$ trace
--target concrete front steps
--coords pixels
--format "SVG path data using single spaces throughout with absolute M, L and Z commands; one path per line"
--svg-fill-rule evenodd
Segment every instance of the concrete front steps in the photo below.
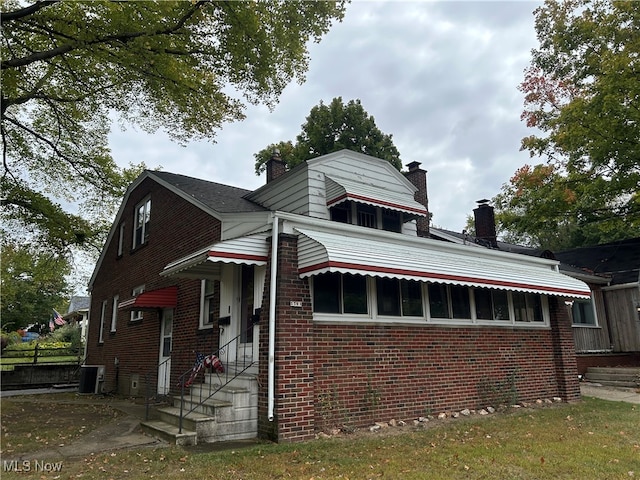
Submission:
M 587 381 L 607 386 L 617 387 L 634 388 L 640 387 L 640 368 L 626 367 L 589 367 L 586 372 L 585 379 Z
M 216 375 L 206 374 L 204 384 L 195 384 L 190 389 L 189 395 L 185 395 L 183 413 L 194 410 L 183 417 L 182 432 L 179 431 L 180 413 L 180 396 L 173 396 L 173 405 L 157 408 L 155 418 L 141 423 L 143 430 L 156 437 L 177 445 L 195 445 L 199 443 L 209 443 L 256 438 L 257 434 L 257 380 L 255 376 L 242 374 L 232 380 L 211 397 L 203 402 L 199 399 L 207 398 L 220 382 L 220 378 Z

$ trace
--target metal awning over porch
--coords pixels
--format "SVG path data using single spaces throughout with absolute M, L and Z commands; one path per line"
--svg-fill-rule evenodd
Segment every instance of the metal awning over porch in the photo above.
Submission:
M 298 234 L 298 265 L 301 278 L 328 272 L 335 272 L 394 278 L 477 287 L 481 287 L 580 298 L 590 298 L 590 288 L 583 282 L 560 273 L 557 269 L 557 262 L 519 255 L 480 249 L 473 249 L 426 239 L 404 239 L 399 235 L 389 236 L 372 231 L 371 235 L 351 233 L 347 235 L 338 232 L 295 227 Z
M 379 186 L 368 185 L 364 183 L 343 179 L 335 179 L 327 175 L 325 186 L 326 190 L 327 206 L 331 207 L 347 200 L 363 203 L 405 213 L 416 216 L 427 216 L 428 214 L 426 207 L 407 196 L 390 190 L 381 189 Z
M 164 276 L 176 276 L 186 278 L 219 278 L 221 270 L 221 264 L 228 263 L 255 265 L 261 266 L 267 264 L 269 244 L 266 239 L 270 236 L 270 232 L 263 232 L 255 234 L 218 242 L 189 256 L 179 259 L 167 265 L 160 274 Z
M 120 310 L 137 310 L 169 308 L 175 308 L 177 305 L 177 298 L 178 286 L 171 286 L 163 288 L 142 292 L 137 296 L 119 303 L 117 308 Z

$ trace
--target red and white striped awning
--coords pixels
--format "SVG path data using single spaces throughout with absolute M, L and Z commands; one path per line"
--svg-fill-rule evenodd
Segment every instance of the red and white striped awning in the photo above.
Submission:
M 119 310 L 145 310 L 167 308 L 175 308 L 177 305 L 177 298 L 178 286 L 170 286 L 168 287 L 156 289 L 143 292 L 136 296 L 121 302 L 117 305 Z
M 327 206 L 331 207 L 347 200 L 367 204 L 401 212 L 416 216 L 428 216 L 427 208 L 406 194 L 382 188 L 362 182 L 358 182 L 341 178 L 337 179 L 326 175 L 325 186 L 326 190 Z
M 267 241 L 270 232 L 259 233 L 218 242 L 207 248 L 168 264 L 161 273 L 162 276 L 175 276 L 187 278 L 214 278 L 220 276 L 220 263 L 229 263 L 255 265 L 266 265 L 269 245 Z
M 411 238 L 396 234 L 388 234 L 373 230 L 369 236 L 365 230 L 358 234 L 351 232 L 347 235 L 336 231 L 318 230 L 307 228 L 295 228 L 298 233 L 298 265 L 301 278 L 328 272 L 334 272 L 396 278 L 438 283 L 490 288 L 578 298 L 590 298 L 590 289 L 585 283 L 559 272 L 555 261 L 484 249 L 471 248 L 419 237 Z

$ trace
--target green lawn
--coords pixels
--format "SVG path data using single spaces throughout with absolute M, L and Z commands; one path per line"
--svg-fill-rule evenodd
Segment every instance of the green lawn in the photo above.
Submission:
M 71 363 L 79 363 L 79 357 L 74 355 L 66 355 L 64 356 L 48 356 L 38 357 L 37 364 L 41 364 L 62 363 L 66 364 Z M 33 364 L 33 357 L 26 357 L 4 357 L 0 358 L 0 366 L 5 366 L 21 364 Z
M 175 447 L 108 452 L 75 460 L 64 460 L 61 478 L 104 479 L 144 479 L 153 478 L 192 479 L 330 479 L 365 479 L 376 478 L 399 479 L 550 479 L 595 480 L 640 478 L 640 409 L 637 405 L 586 398 L 578 404 L 519 409 L 484 417 L 479 416 L 428 422 L 426 428 L 400 427 L 372 435 L 365 429 L 354 434 L 294 444 L 277 444 L 265 443 L 243 449 L 220 451 L 200 447 L 193 449 Z M 3 472 L 2 478 L 42 478 L 41 475 Z M 40 434 L 45 436 L 48 429 L 47 417 L 42 412 Z M 3 443 L 13 428 L 4 422 L 4 404 L 3 399 Z M 50 404 L 52 416 L 57 409 Z

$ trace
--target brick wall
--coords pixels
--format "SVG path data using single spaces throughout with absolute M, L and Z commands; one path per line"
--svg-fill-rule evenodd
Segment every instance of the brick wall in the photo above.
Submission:
M 146 291 L 178 284 L 178 305 L 174 317 L 171 386 L 176 384 L 178 375 L 194 364 L 194 350 L 207 348 L 211 345 L 217 346 L 217 330 L 198 331 L 199 319 L 200 281 L 160 277 L 159 274 L 168 263 L 213 243 L 220 238 L 220 222 L 150 179 L 145 179 L 131 194 L 125 206 L 121 220 L 125 222 L 124 241 L 125 248 L 122 257 L 117 257 L 118 237 L 118 224 L 114 228 L 115 234 L 108 245 L 91 293 L 91 304 L 88 337 L 88 354 L 86 364 L 106 365 L 105 390 L 128 393 L 131 375 L 140 374 L 140 394 L 145 395 L 143 374 L 155 371 L 159 357 L 160 316 L 158 311 L 145 311 L 143 321 L 130 322 L 130 311 L 122 311 L 118 313 L 116 333 L 110 333 L 113 297 L 119 295 L 119 302 L 131 298 L 133 287 L 144 284 Z M 148 243 L 132 251 L 133 222 L 135 206 L 148 196 L 151 196 L 150 234 Z M 100 325 L 101 307 L 103 300 L 107 300 L 103 338 L 105 343 L 98 343 Z M 113 360 L 117 357 L 119 361 L 117 373 Z
M 268 325 L 270 265 L 267 266 L 266 284 L 261 321 L 263 327 L 260 331 L 260 383 L 263 387 L 259 397 L 259 435 L 277 441 L 300 441 L 314 438 L 314 386 L 313 327 L 311 299 L 307 280 L 300 279 L 297 268 L 297 237 L 293 235 L 280 234 L 278 248 L 278 263 L 276 311 L 276 334 L 275 357 L 276 373 L 274 422 L 269 422 L 267 416 Z M 302 307 L 291 307 L 290 301 L 301 301 Z
M 481 327 L 470 328 L 363 325 L 316 325 L 314 330 L 316 407 L 315 418 L 317 429 L 343 425 L 362 426 L 376 421 L 405 420 L 440 412 L 490 406 L 559 396 L 556 366 L 554 362 L 552 335 L 549 330 L 533 330 Z
M 260 368 L 259 435 L 277 441 L 295 441 L 309 439 L 315 431 L 345 425 L 353 427 L 369 425 L 375 421 L 406 420 L 434 413 L 559 397 L 571 402 L 579 398 L 571 323 L 561 299 L 550 297 L 551 329 L 415 326 L 323 324 L 313 323 L 308 281 L 298 278 L 295 236 L 281 235 L 279 243 L 278 292 L 276 311 L 276 390 L 274 423 L 267 420 L 268 288 L 265 289 L 260 346 Z M 302 301 L 303 308 L 289 307 L 292 300 Z M 270 273 L 268 268 L 266 281 L 268 287 Z
M 299 278 L 297 270 L 297 243 L 294 236 L 280 235 L 276 315 L 276 379 L 275 419 L 272 424 L 267 418 L 268 287 L 265 292 L 261 334 L 260 374 L 262 386 L 259 405 L 259 435 L 279 441 L 307 440 L 316 430 L 345 425 L 362 426 L 381 420 L 414 418 L 432 413 L 561 396 L 570 402 L 579 398 L 571 324 L 561 299 L 550 298 L 552 320 L 550 329 L 415 326 L 314 324 L 308 282 Z M 290 307 L 291 300 L 302 301 L 303 308 Z M 268 286 L 270 271 L 268 267 L 266 281 Z

